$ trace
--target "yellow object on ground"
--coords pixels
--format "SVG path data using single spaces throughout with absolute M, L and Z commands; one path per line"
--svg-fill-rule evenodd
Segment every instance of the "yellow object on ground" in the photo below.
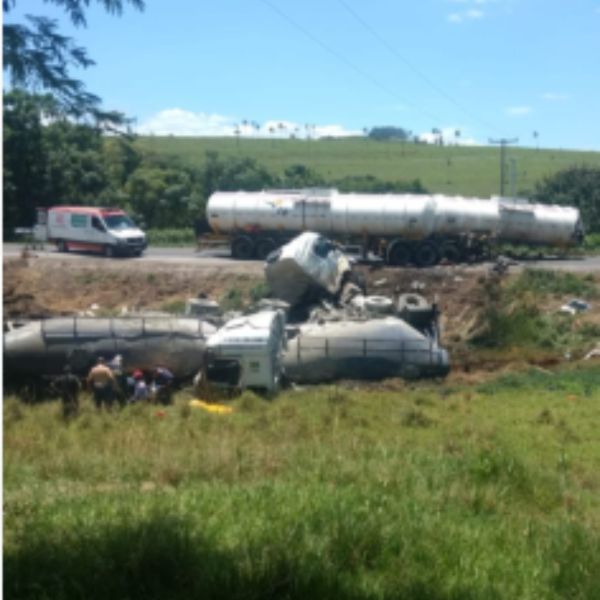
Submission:
M 210 412 L 224 414 L 228 414 L 233 412 L 233 408 L 227 406 L 211 403 L 196 399 L 194 399 L 189 401 L 189 405 L 193 407 L 198 407 Z

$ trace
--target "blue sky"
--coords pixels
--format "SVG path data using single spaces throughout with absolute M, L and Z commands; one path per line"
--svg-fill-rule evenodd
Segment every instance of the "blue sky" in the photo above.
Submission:
M 314 135 L 362 134 L 364 128 L 393 124 L 428 138 L 433 127 L 449 133 L 459 129 L 462 143 L 487 144 L 489 139 L 518 138 L 520 145 L 535 146 L 534 131 L 541 147 L 600 150 L 600 0 L 317 0 L 147 0 L 143 14 L 127 6 L 122 18 L 112 17 L 95 5 L 88 12 L 88 29 L 74 29 L 62 12 L 40 0 L 21 0 L 18 9 L 5 16 L 5 22 L 20 21 L 25 13 L 55 17 L 64 32 L 88 49 L 97 66 L 73 73 L 87 84 L 88 90 L 102 97 L 106 108 L 121 110 L 137 119 L 137 130 L 144 133 L 184 135 L 229 135 L 245 121 L 259 123 L 260 131 L 245 128 L 243 134 L 269 136 L 268 128 L 284 123 L 283 136 L 298 128 L 300 136 L 306 136 L 306 124 L 314 125 Z

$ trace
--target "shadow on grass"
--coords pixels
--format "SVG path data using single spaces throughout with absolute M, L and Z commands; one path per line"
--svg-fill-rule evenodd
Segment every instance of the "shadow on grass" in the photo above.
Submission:
M 391 573 L 387 585 L 380 580 L 377 586 L 366 592 L 359 575 L 360 565 L 336 565 L 326 559 L 301 553 L 303 549 L 286 547 L 284 541 L 271 547 L 237 547 L 228 551 L 215 548 L 215 544 L 197 534 L 191 534 L 191 522 L 167 516 L 154 516 L 141 522 L 104 523 L 93 528 L 85 525 L 60 532 L 35 528 L 27 532 L 14 544 L 9 543 L 4 554 L 4 595 L 12 600 L 50 598 L 54 600 L 81 598 L 88 600 L 159 600 L 200 598 L 207 599 L 308 599 L 327 598 L 361 600 L 396 598 L 438 600 L 481 600 L 483 595 L 456 590 L 449 593 L 437 591 L 431 581 L 414 580 L 399 584 L 398 573 Z

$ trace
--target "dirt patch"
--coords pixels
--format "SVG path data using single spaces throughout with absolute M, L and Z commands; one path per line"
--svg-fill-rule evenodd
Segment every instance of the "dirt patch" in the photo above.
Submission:
M 262 270 L 250 269 L 244 272 L 238 269 L 226 270 L 216 267 L 187 266 L 155 263 L 108 261 L 100 265 L 71 260 L 59 261 L 31 258 L 4 259 L 3 294 L 4 298 L 3 319 L 32 318 L 75 314 L 89 310 L 92 305 L 98 305 L 100 313 L 115 314 L 124 309 L 163 310 L 167 307 L 179 305 L 201 293 L 219 301 L 232 288 L 239 289 L 243 298 L 249 298 L 251 290 L 263 281 Z

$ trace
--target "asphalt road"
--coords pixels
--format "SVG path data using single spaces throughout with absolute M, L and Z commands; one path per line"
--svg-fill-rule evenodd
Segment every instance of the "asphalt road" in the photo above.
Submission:
M 260 265 L 263 261 L 235 261 L 231 258 L 228 250 L 205 250 L 197 253 L 193 248 L 163 248 L 154 247 L 148 248 L 143 257 L 108 259 L 92 253 L 77 252 L 59 253 L 53 246 L 47 246 L 44 250 L 31 250 L 40 259 L 82 260 L 95 261 L 120 260 L 129 262 L 155 262 L 199 265 L 206 266 L 221 266 L 226 269 L 228 265 L 251 264 Z M 600 272 L 600 256 L 565 258 L 549 257 L 539 260 L 521 260 L 519 265 L 536 268 L 545 268 L 583 272 Z M 3 257 L 15 257 L 21 255 L 23 248 L 23 244 L 3 244 Z

